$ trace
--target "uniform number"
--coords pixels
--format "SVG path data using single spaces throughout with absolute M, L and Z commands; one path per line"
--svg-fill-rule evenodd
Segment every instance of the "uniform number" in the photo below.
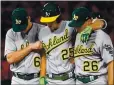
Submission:
M 64 60 L 68 59 L 68 51 L 69 50 L 65 49 L 61 51 L 62 55 L 62 59 Z
M 69 58 L 69 56 L 73 56 L 74 53 L 73 48 L 68 48 L 70 49 L 63 49 L 61 52 L 63 61 L 64 60 L 65 60 Z
M 98 70 L 98 61 L 84 61 L 83 64 L 83 70 L 86 71 L 93 72 L 97 72 Z
M 35 67 L 39 67 L 40 65 L 40 57 L 36 56 L 34 59 L 34 65 Z

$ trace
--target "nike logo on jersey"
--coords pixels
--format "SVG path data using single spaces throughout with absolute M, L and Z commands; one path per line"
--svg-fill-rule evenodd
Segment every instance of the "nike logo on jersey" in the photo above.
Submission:
M 92 55 L 93 53 L 93 49 L 92 51 L 94 44 L 92 43 L 89 48 L 86 47 L 82 45 L 78 45 L 78 46 L 74 48 L 74 56 L 77 57 L 85 55 Z
M 43 42 L 43 46 L 45 49 L 47 54 L 48 54 L 55 48 L 68 41 L 69 39 L 68 33 L 68 29 L 66 29 L 64 35 L 60 37 L 55 36 L 49 39 L 49 40 L 48 44 L 44 43 Z

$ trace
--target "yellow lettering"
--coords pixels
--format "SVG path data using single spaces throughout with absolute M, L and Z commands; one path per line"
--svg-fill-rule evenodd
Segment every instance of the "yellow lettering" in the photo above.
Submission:
M 50 38 L 48 44 L 44 43 L 43 47 L 44 45 L 44 48 L 48 49 L 46 51 L 48 52 L 52 50 L 58 46 L 68 41 L 69 39 L 68 33 L 68 29 L 66 29 L 64 35 L 60 37 L 55 36 L 52 38 Z
M 76 57 L 86 55 L 92 55 L 93 53 L 93 49 L 92 51 L 94 44 L 92 43 L 89 48 L 85 47 L 82 45 L 78 45 L 74 50 L 74 56 Z

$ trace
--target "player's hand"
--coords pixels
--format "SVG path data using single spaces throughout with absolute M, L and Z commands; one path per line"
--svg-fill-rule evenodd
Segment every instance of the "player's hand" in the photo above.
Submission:
M 83 43 L 85 42 L 86 43 L 87 42 L 92 31 L 92 27 L 88 26 L 79 34 L 81 34 L 80 39 Z
M 40 41 L 36 41 L 38 42 L 33 43 L 30 45 L 32 50 L 35 50 L 42 49 L 42 42 Z
M 47 81 L 45 77 L 40 77 L 40 82 L 39 80 L 40 84 L 41 85 L 46 85 L 47 83 Z
M 96 19 L 92 19 L 92 24 L 90 26 L 95 30 L 100 29 L 104 27 L 105 21 L 102 19 L 94 18 Z

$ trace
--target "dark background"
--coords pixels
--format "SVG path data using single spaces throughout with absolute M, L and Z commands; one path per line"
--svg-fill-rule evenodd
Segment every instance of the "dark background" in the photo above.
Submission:
M 1 1 L 1 78 L 2 82 L 1 80 L 1 85 L 10 85 L 10 81 L 11 79 L 12 73 L 10 72 L 9 65 L 6 61 L 6 59 L 4 57 L 4 49 L 5 41 L 5 37 L 7 30 L 11 28 L 12 24 L 11 19 L 11 14 L 14 9 L 18 7 L 23 7 L 27 10 L 28 14 L 32 17 L 32 21 L 35 22 L 40 23 L 39 21 L 41 13 L 41 10 L 42 6 L 48 1 Z M 106 29 L 105 28 L 105 32 L 107 32 L 110 36 L 112 40 L 114 46 L 114 1 L 53 1 L 58 4 L 61 8 L 62 12 L 62 16 L 63 20 L 69 20 L 71 19 L 71 15 L 73 10 L 78 7 L 84 6 L 88 8 L 90 11 L 95 12 L 99 12 L 101 14 L 102 18 L 103 18 L 107 21 L 108 25 Z

